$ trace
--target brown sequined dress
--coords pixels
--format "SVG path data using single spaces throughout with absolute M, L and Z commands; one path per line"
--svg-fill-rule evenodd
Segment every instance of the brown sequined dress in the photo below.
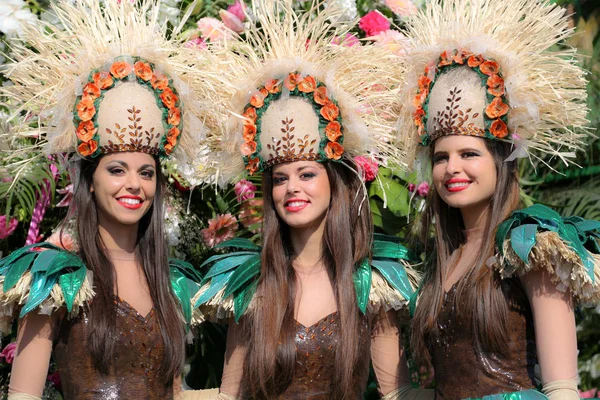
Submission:
M 508 321 L 509 331 L 506 341 L 509 347 L 506 355 L 476 349 L 473 330 L 469 322 L 461 313 L 456 312 L 456 284 L 447 292 L 438 321 L 440 336 L 429 342 L 435 374 L 436 392 L 436 399 L 462 399 L 471 397 L 476 398 L 495 394 L 513 392 L 535 388 L 533 372 L 536 361 L 536 347 L 532 313 L 528 299 L 518 279 L 509 279 L 503 282 L 505 294 L 509 300 L 509 314 Z
M 173 399 L 172 382 L 166 386 L 159 377 L 158 368 L 163 356 L 163 343 L 157 317 L 153 309 L 146 317 L 141 316 L 125 301 L 118 299 L 116 301 L 118 334 L 115 338 L 115 357 L 109 366 L 107 374 L 102 374 L 93 365 L 88 345 L 89 327 L 88 320 L 84 312 L 74 319 L 64 319 L 58 327 L 53 353 L 60 375 L 65 400 L 100 400 L 117 399 L 136 400 Z

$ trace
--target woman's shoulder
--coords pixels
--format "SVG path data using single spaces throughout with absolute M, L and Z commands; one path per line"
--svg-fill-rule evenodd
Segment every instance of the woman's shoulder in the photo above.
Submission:
M 496 233 L 497 257 L 489 261 L 489 265 L 496 269 L 502 277 L 519 276 L 531 271 L 544 270 L 550 273 L 553 282 L 561 292 L 569 289 L 579 303 L 593 303 L 600 300 L 600 245 L 597 241 L 600 237 L 600 222 L 581 218 L 576 216 L 564 217 L 548 207 L 537 204 L 530 207 L 512 212 L 510 217 L 498 226 Z
M 64 307 L 69 314 L 76 314 L 94 295 L 92 284 L 93 277 L 81 258 L 76 254 L 49 243 L 44 242 L 27 246 L 15 251 L 0 261 L 0 301 L 2 305 L 0 312 L 0 332 L 8 332 L 16 310 L 20 309 L 19 319 L 35 310 L 41 314 L 51 314 L 55 311 Z

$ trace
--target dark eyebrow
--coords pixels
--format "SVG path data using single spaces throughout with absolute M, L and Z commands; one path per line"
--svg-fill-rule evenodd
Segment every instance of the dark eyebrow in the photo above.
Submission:
M 142 165 L 139 169 L 139 170 L 150 169 L 155 169 L 155 166 L 151 164 L 146 164 Z

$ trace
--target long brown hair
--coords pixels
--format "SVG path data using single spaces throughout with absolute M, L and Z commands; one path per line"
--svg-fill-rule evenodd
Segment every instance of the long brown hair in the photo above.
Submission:
M 100 159 L 91 160 L 80 160 L 79 175 L 70 211 L 71 215 L 75 215 L 78 235 L 79 254 L 88 268 L 93 272 L 95 296 L 90 305 L 90 330 L 89 343 L 94 366 L 100 371 L 107 373 L 108 367 L 115 356 L 114 351 L 116 324 L 116 311 L 114 299 L 115 270 L 99 233 L 97 207 L 90 189 L 93 181 L 93 176 Z M 151 297 L 159 321 L 164 347 L 164 354 L 159 371 L 166 384 L 172 381 L 173 377 L 181 371 L 185 355 L 184 330 L 181 312 L 176 304 L 170 281 L 168 262 L 168 251 L 163 228 L 163 202 L 165 186 L 163 175 L 158 171 L 156 192 L 152 206 L 140 221 L 136 249 L 136 254 L 143 268 Z M 160 164 L 155 156 L 157 168 Z
M 292 266 L 293 248 L 290 242 L 288 226 L 280 219 L 275 210 L 272 197 L 272 171 L 266 171 L 263 176 L 264 211 L 263 232 L 264 247 L 261 258 L 261 274 L 257 294 L 260 305 L 244 318 L 244 330 L 248 336 L 248 353 L 245 365 L 245 372 L 247 389 L 252 398 L 270 398 L 280 395 L 290 384 L 294 375 L 296 351 L 294 341 L 296 331 L 294 316 L 296 288 L 296 275 Z M 361 316 L 357 304 L 353 278 L 356 263 L 371 254 L 372 226 L 368 203 L 361 208 L 364 198 L 356 193 L 363 193 L 361 178 L 348 167 L 335 162 L 324 162 L 331 188 L 331 200 L 327 214 L 323 238 L 324 262 L 333 285 L 340 322 L 340 335 L 335 354 L 335 377 L 332 388 L 336 398 L 342 399 L 347 398 L 354 381 L 353 373 L 360 356 Z M 350 160 L 345 160 L 347 164 L 354 166 Z
M 495 233 L 498 225 L 508 217 L 519 205 L 518 161 L 505 161 L 512 151 L 510 144 L 494 140 L 482 139 L 493 156 L 497 173 L 496 189 L 490 200 L 489 213 L 484 229 L 478 256 L 466 274 L 457 284 L 456 301 L 457 311 L 471 319 L 475 340 L 475 345 L 487 350 L 503 353 L 507 350 L 504 345 L 507 329 L 508 306 L 499 277 L 485 264 L 487 259 L 495 254 Z M 428 197 L 428 205 L 423 217 L 423 227 L 429 227 L 434 223 L 435 229 L 434 261 L 430 263 L 423 282 L 414 318 L 411 339 L 412 351 L 417 361 L 424 365 L 430 365 L 430 355 L 427 342 L 439 335 L 437 321 L 444 299 L 444 282 L 457 260 L 452 261 L 451 256 L 465 242 L 464 223 L 459 209 L 451 207 L 442 200 L 433 186 Z M 421 242 L 425 244 L 425 254 L 430 254 L 431 249 L 427 249 L 428 237 L 428 229 L 423 229 Z

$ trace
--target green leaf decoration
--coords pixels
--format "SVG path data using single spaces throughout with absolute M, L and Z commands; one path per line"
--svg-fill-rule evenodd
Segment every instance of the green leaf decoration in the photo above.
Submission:
M 373 257 L 384 258 L 401 259 L 406 260 L 410 260 L 409 250 L 404 246 L 399 243 L 395 243 L 390 241 L 375 240 L 373 244 Z
M 42 272 L 46 272 L 50 266 L 61 252 L 57 250 L 45 250 L 40 252 L 31 266 L 31 273 Z
M 247 283 L 254 278 L 260 273 L 260 262 L 261 260 L 260 255 L 256 255 L 237 267 L 234 273 L 231 277 L 228 283 L 224 294 L 224 298 L 228 297 L 241 288 Z
M 189 325 L 191 322 L 192 314 L 191 301 L 191 297 L 186 276 L 177 268 L 170 268 L 170 277 L 171 283 L 174 293 L 179 301 L 182 308 L 183 314 L 187 324 Z
M 208 289 L 198 298 L 194 306 L 197 307 L 207 302 L 217 294 L 220 290 L 224 288 L 235 271 L 232 270 L 220 275 L 214 276 L 210 281 L 210 285 Z
M 203 284 L 211 278 L 222 273 L 224 273 L 243 264 L 250 259 L 255 259 L 257 256 L 260 260 L 260 255 L 254 253 L 242 255 L 238 255 L 238 253 L 234 253 L 229 255 L 229 257 L 221 259 L 215 263 L 205 276 Z
M 371 266 L 368 259 L 364 259 L 358 266 L 356 270 L 353 275 L 353 280 L 355 288 L 357 299 L 357 303 L 360 310 L 364 315 L 366 313 L 369 297 L 371 286 L 372 275 Z
M 26 303 L 22 309 L 20 315 L 22 317 L 39 306 L 46 298 L 48 298 L 53 287 L 57 282 L 58 278 L 58 274 L 48 275 L 45 273 L 40 272 L 33 274 L 28 301 Z
M 570 246 L 581 259 L 588 274 L 591 278 L 592 282 L 596 281 L 595 280 L 594 267 L 594 261 L 593 259 L 583 245 L 580 239 L 576 226 L 571 224 L 565 224 L 564 228 L 559 232 L 561 237 L 564 241 L 570 245 Z
M 218 249 L 223 248 L 227 248 L 231 247 L 251 250 L 260 251 L 261 247 L 249 240 L 244 238 L 236 238 L 226 241 L 215 246 Z
M 393 288 L 400 292 L 405 299 L 410 299 L 414 292 L 410 283 L 406 270 L 401 263 L 385 260 L 377 260 L 375 259 L 371 261 L 372 266 L 382 275 Z
M 80 268 L 69 273 L 63 274 L 59 276 L 58 282 L 62 290 L 66 305 L 69 312 L 73 311 L 73 305 L 75 297 L 79 291 L 86 277 L 86 268 Z
M 196 283 L 200 283 L 202 281 L 202 277 L 200 273 L 196 269 L 193 265 L 186 261 L 173 258 L 169 258 L 169 266 L 172 268 L 177 268 L 180 272 L 184 274 L 186 278 Z
M 254 280 L 251 284 L 247 286 L 237 294 L 234 297 L 234 316 L 236 323 L 237 323 L 248 307 L 254 294 L 256 291 L 258 283 L 258 280 Z
M 31 264 L 38 255 L 40 253 L 33 252 L 25 254 L 16 261 L 12 263 L 5 276 L 3 287 L 3 291 L 5 292 L 13 288 L 17 283 L 24 273 L 30 268 Z
M 258 253 L 254 251 L 240 251 L 238 252 L 231 252 L 224 254 L 213 255 L 203 262 L 200 266 L 200 268 L 202 268 L 210 264 L 220 260 L 234 256 L 241 255 L 254 255 Z
M 61 251 L 54 259 L 53 263 L 47 267 L 46 272 L 47 275 L 50 275 L 58 273 L 67 268 L 86 268 L 86 267 L 82 260 L 76 255 L 65 251 Z
M 512 228 L 517 219 L 512 216 L 509 219 L 501 223 L 497 229 L 496 234 L 496 243 L 498 247 L 499 251 L 502 256 L 504 255 L 504 242 L 506 241 L 508 234 Z
M 525 264 L 529 264 L 528 257 L 531 250 L 536 243 L 536 236 L 538 225 L 534 224 L 526 224 L 517 227 L 511 230 L 511 244 L 514 251 Z
M 589 232 L 597 230 L 600 230 L 600 221 L 581 220 L 580 222 L 575 223 L 575 225 L 578 231 L 583 232 Z

